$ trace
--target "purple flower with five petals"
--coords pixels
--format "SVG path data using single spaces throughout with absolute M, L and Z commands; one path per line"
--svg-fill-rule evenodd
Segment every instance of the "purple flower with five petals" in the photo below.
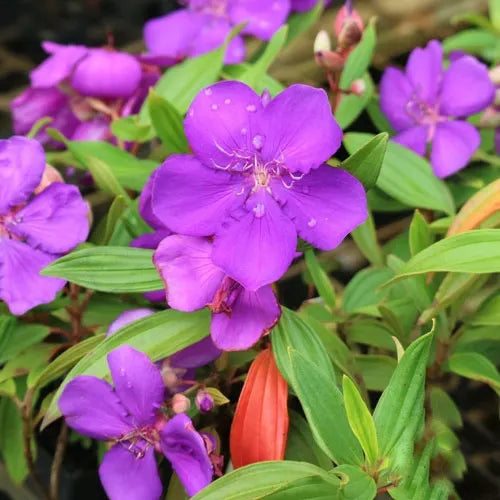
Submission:
M 196 432 L 190 419 L 182 413 L 169 419 L 159 411 L 164 399 L 165 390 L 159 369 L 152 363 L 146 355 L 128 346 L 120 346 L 107 356 L 114 388 L 107 382 L 94 376 L 77 376 L 67 384 L 59 400 L 59 407 L 69 426 L 81 434 L 99 440 L 112 442 L 112 447 L 105 454 L 99 469 L 102 484 L 111 500 L 156 500 L 161 497 L 162 487 L 155 458 L 155 450 L 164 455 L 170 462 L 190 497 L 209 484 L 212 478 L 213 470 L 202 436 Z
M 70 251 L 87 238 L 89 228 L 88 215 L 89 209 L 77 187 L 59 182 L 53 182 L 48 185 L 42 180 L 46 166 L 44 152 L 38 141 L 16 136 L 6 140 L 0 140 L 0 299 L 4 300 L 13 314 L 19 315 L 38 305 L 51 302 L 66 282 L 55 278 L 39 276 L 39 272 L 50 263 L 63 254 Z
M 245 350 L 257 342 L 261 336 L 269 332 L 279 319 L 281 312 L 279 305 L 270 285 L 266 285 L 255 291 L 248 290 L 226 275 L 223 270 L 212 263 L 213 244 L 209 239 L 201 237 L 174 235 L 163 239 L 154 255 L 154 262 L 166 286 L 167 302 L 172 308 L 184 311 L 193 311 L 208 306 L 212 312 L 211 332 L 212 340 L 218 348 L 225 350 Z
M 252 89 L 240 82 L 227 81 L 215 84 L 201 91 L 192 103 L 185 120 L 185 131 L 194 155 L 171 155 L 157 171 L 152 188 L 152 207 L 155 216 L 173 232 L 193 236 L 214 236 L 211 260 L 226 275 L 249 291 L 257 291 L 281 277 L 295 256 L 297 235 L 319 248 L 327 250 L 334 248 L 367 217 L 366 194 L 360 182 L 346 171 L 324 164 L 340 146 L 342 132 L 332 115 L 326 92 L 304 85 L 293 85 L 273 99 L 265 92 L 261 98 Z M 219 346 L 223 345 L 220 340 L 214 339 Z
M 383 75 L 380 87 L 380 102 L 382 110 L 398 134 L 394 137 L 395 141 L 411 149 L 423 157 L 430 144 L 430 161 L 435 174 L 439 177 L 446 177 L 465 167 L 480 144 L 480 136 L 477 129 L 462 119 L 486 108 L 494 99 L 494 87 L 488 76 L 487 67 L 471 56 L 463 56 L 452 61 L 447 69 L 443 71 L 443 57 L 441 44 L 433 39 L 425 48 L 416 48 L 411 53 L 404 72 L 394 68 L 388 68 Z
M 212 50 L 222 45 L 233 26 L 243 23 L 248 23 L 241 33 L 253 35 L 264 40 L 269 40 L 277 29 L 283 25 L 290 11 L 290 0 L 185 0 L 185 8 L 170 14 L 148 21 L 144 27 L 144 39 L 149 54 L 155 61 L 155 55 L 162 64 L 174 64 L 188 57 L 194 57 Z M 236 36 L 229 44 L 225 58 L 225 63 L 230 64 L 242 62 L 245 56 L 245 50 L 244 39 L 240 36 Z

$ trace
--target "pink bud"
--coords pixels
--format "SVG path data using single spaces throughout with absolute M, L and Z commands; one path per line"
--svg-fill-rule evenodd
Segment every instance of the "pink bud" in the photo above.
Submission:
M 330 51 L 320 51 L 315 54 L 315 59 L 318 65 L 323 68 L 335 72 L 341 72 L 344 66 L 345 60 L 341 55 L 336 52 Z
M 47 187 L 54 182 L 59 182 L 64 183 L 64 179 L 61 175 L 55 168 L 48 164 L 46 164 L 41 180 L 38 186 L 34 189 L 34 194 L 38 194 L 44 190 Z
M 345 5 L 339 11 L 334 21 L 334 31 L 337 37 L 338 47 L 342 49 L 350 48 L 360 42 L 364 28 L 364 24 L 358 12 L 353 8 L 351 12 Z
M 358 79 L 353 81 L 350 87 L 350 92 L 357 96 L 362 96 L 366 90 L 366 84 L 364 80 L 362 79 Z
M 183 413 L 187 412 L 190 408 L 191 404 L 189 399 L 181 393 L 176 393 L 173 397 L 171 401 L 172 410 L 177 414 Z
M 195 403 L 197 408 L 203 413 L 207 413 L 211 411 L 215 406 L 213 397 L 206 391 L 200 390 L 197 394 L 195 398 Z
M 500 86 L 500 65 L 497 65 L 497 66 L 490 70 L 489 73 L 490 78 L 492 81 L 496 86 Z

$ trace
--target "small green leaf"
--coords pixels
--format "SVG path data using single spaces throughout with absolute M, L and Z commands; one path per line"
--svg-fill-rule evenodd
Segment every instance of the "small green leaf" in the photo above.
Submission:
M 322 267 L 315 255 L 314 250 L 310 249 L 305 251 L 305 261 L 312 278 L 314 284 L 319 294 L 324 299 L 325 303 L 331 310 L 335 310 L 336 304 L 335 291 L 332 284 L 329 279 L 327 274 Z
M 356 364 L 363 378 L 367 390 L 382 392 L 387 387 L 397 365 L 396 359 L 385 355 L 367 354 L 365 355 L 359 355 L 355 356 Z
M 122 195 L 118 195 L 113 201 L 111 205 L 105 220 L 105 225 L 103 238 L 101 243 L 104 245 L 108 244 L 112 236 L 119 221 L 129 205 L 130 205 L 128 198 L 124 198 Z
M 365 471 L 358 467 L 346 464 L 335 467 L 330 473 L 341 477 L 341 500 L 373 500 L 377 495 L 377 487 L 373 478 L 368 475 Z
M 490 297 L 484 302 L 476 313 L 472 317 L 469 322 L 474 325 L 500 325 L 500 293 L 496 293 Z
M 211 395 L 213 399 L 216 406 L 221 406 L 230 403 L 230 401 L 219 389 L 212 387 L 208 387 L 204 390 Z
M 373 95 L 371 98 L 366 108 L 366 110 L 372 122 L 375 126 L 380 132 L 386 132 L 390 135 L 394 135 L 394 131 L 387 118 L 382 112 L 380 108 L 378 96 Z
M 489 0 L 489 16 L 492 24 L 496 30 L 500 31 L 500 1 L 498 0 Z
M 365 456 L 369 464 L 375 464 L 378 458 L 378 445 L 377 436 L 374 423 L 373 418 L 368 408 L 362 398 L 356 386 L 349 377 L 344 375 L 343 380 L 343 391 L 345 407 L 349 424 L 353 432 L 357 438 L 365 454 Z
M 106 192 L 116 196 L 120 196 L 125 200 L 130 200 L 126 192 L 119 182 L 109 166 L 107 164 L 96 157 L 88 156 L 86 159 L 86 165 L 98 187 Z
M 446 363 L 446 369 L 464 377 L 483 382 L 488 384 L 498 391 L 500 391 L 500 375 L 498 371 L 491 361 L 484 356 L 480 354 L 472 352 L 467 352 L 453 354 Z
M 116 293 L 130 293 L 160 290 L 164 289 L 164 284 L 152 262 L 153 250 L 135 248 L 106 246 L 108 247 L 96 247 L 75 251 L 55 261 L 41 271 L 40 275 L 57 277 L 95 290 Z
M 416 210 L 410 224 L 409 235 L 409 244 L 412 257 L 432 244 L 434 239 L 432 234 L 426 221 L 419 210 Z
M 286 42 L 286 46 L 293 40 L 308 29 L 319 20 L 324 8 L 324 0 L 318 0 L 314 7 L 304 12 L 297 12 L 290 15 L 288 19 L 288 36 Z
M 285 88 L 280 82 L 268 74 L 264 74 L 254 88 L 257 93 L 262 94 L 263 90 L 268 90 L 273 97 L 282 92 Z M 240 80 L 242 75 L 250 69 L 251 65 L 250 63 L 244 62 L 243 63 L 227 66 L 225 66 L 221 76 L 227 80 Z
M 50 331 L 49 327 L 45 325 L 33 324 L 29 324 L 22 322 L 17 322 L 13 316 L 0 315 L 0 365 L 1 365 L 19 355 L 19 353 L 33 345 L 40 342 L 49 335 Z
M 367 220 L 351 232 L 351 236 L 362 253 L 374 266 L 383 266 L 384 261 L 383 258 L 382 251 L 377 239 L 373 218 L 371 213 L 369 213 Z
M 450 396 L 442 389 L 438 387 L 432 387 L 430 393 L 430 402 L 432 413 L 432 418 L 436 419 L 453 428 L 461 428 L 463 425 L 462 417 L 458 408 Z
M 462 50 L 472 54 L 480 54 L 484 50 L 495 46 L 497 39 L 496 35 L 488 31 L 474 28 L 460 31 L 458 33 L 447 38 L 443 42 L 443 48 L 446 53 L 448 53 L 454 50 Z
M 353 152 L 350 157 L 341 163 L 340 167 L 346 170 L 360 180 L 363 184 L 365 189 L 369 189 L 375 185 L 379 176 L 383 163 L 388 141 L 388 133 L 380 133 L 372 138 L 371 140 Z
M 125 117 L 115 119 L 111 122 L 110 127 L 113 134 L 119 139 L 124 141 L 143 142 L 151 140 L 154 136 L 154 130 L 150 124 L 144 124 L 140 123 L 138 115 L 130 115 Z

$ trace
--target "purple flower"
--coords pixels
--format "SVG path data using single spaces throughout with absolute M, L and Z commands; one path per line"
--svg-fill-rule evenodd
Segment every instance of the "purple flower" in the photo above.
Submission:
M 112 446 L 105 454 L 99 469 L 102 484 L 111 500 L 155 500 L 161 497 L 162 489 L 154 454 L 155 450 L 161 453 L 169 460 L 189 495 L 193 495 L 210 483 L 213 471 L 202 436 L 196 432 L 190 419 L 185 414 L 179 414 L 168 420 L 160 411 L 164 398 L 165 389 L 159 369 L 152 363 L 146 355 L 128 346 L 120 346 L 107 356 L 114 388 L 108 382 L 92 376 L 78 376 L 68 383 L 59 400 L 59 407 L 69 426 L 81 434 L 95 439 L 111 442 Z
M 207 238 L 177 235 L 164 238 L 154 255 L 154 262 L 166 285 L 167 301 L 172 308 L 184 311 L 193 311 L 208 306 L 212 311 L 211 334 L 213 341 L 218 348 L 225 350 L 243 350 L 252 346 L 263 335 L 269 332 L 280 318 L 280 307 L 270 285 L 266 285 L 255 291 L 247 290 L 225 274 L 223 270 L 213 264 L 212 259 L 213 245 Z
M 45 166 L 45 157 L 43 149 L 37 141 L 21 137 L 13 137 L 7 140 L 0 140 L 0 299 L 4 300 L 13 314 L 19 315 L 38 305 L 51 302 L 65 284 L 63 280 L 40 276 L 38 272 L 61 255 L 71 250 L 86 239 L 89 230 L 88 215 L 88 206 L 83 200 L 77 187 L 59 182 L 52 182 L 41 191 L 37 189 L 42 182 Z
M 291 6 L 291 10 L 293 11 L 300 12 L 304 12 L 309 10 L 313 8 L 317 5 L 318 1 L 319 0 L 290 0 Z M 324 0 L 324 7 L 328 6 L 331 2 L 331 0 Z
M 205 390 L 201 390 L 197 392 L 195 399 L 195 403 L 200 412 L 204 413 L 208 413 L 212 411 L 215 405 L 213 397 Z
M 269 40 L 276 30 L 283 25 L 290 11 L 290 0 L 185 0 L 186 7 L 171 14 L 150 20 L 144 25 L 144 40 L 150 55 L 155 56 L 161 56 L 163 64 L 169 63 L 174 64 L 187 57 L 193 57 L 210 51 L 222 45 L 233 26 L 246 22 L 247 24 L 241 33 L 253 35 L 264 40 Z M 231 42 L 228 47 L 225 58 L 225 63 L 230 64 L 242 62 L 245 56 L 245 48 L 242 36 L 237 36 Z
M 264 286 L 280 278 L 295 256 L 297 234 L 317 247 L 327 250 L 334 248 L 367 217 L 366 194 L 360 182 L 346 171 L 324 164 L 340 146 L 342 133 L 332 115 L 325 91 L 302 85 L 293 85 L 271 100 L 266 93 L 262 99 L 250 88 L 241 82 L 225 81 L 202 90 L 192 103 L 185 121 L 185 130 L 194 155 L 171 155 L 157 171 L 152 187 L 152 205 L 154 215 L 173 232 L 194 236 L 215 236 L 211 258 L 219 271 L 244 287 L 243 295 L 247 300 L 249 291 L 256 291 L 260 294 L 271 294 Z M 224 344 L 216 333 L 214 340 L 220 348 Z M 168 300 L 174 300 L 171 288 Z
M 444 72 L 441 44 L 433 39 L 424 49 L 416 48 L 410 55 L 405 72 L 389 67 L 383 75 L 380 88 L 381 108 L 398 134 L 394 137 L 395 141 L 411 149 L 423 157 L 429 144 L 431 149 L 430 162 L 437 177 L 446 177 L 465 167 L 480 144 L 479 132 L 472 125 L 461 119 L 483 110 L 491 103 L 494 97 L 494 87 L 489 78 L 486 66 L 470 56 L 455 58 Z

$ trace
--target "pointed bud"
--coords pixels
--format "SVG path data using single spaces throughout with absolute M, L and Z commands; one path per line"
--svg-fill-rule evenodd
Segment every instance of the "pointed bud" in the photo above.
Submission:
M 342 56 L 335 52 L 329 51 L 321 51 L 316 53 L 315 54 L 315 59 L 317 64 L 321 67 L 330 71 L 337 72 L 341 72 L 345 64 L 345 60 Z
M 64 179 L 61 175 L 55 168 L 48 164 L 46 164 L 40 183 L 35 189 L 33 194 L 38 194 L 44 190 L 47 187 L 54 182 L 64 183 Z
M 331 51 L 331 41 L 329 36 L 326 30 L 320 30 L 316 36 L 314 43 L 314 49 L 313 49 L 315 54 L 319 52 L 326 51 Z
M 500 86 L 500 65 L 497 65 L 497 66 L 490 70 L 489 73 L 490 78 L 492 81 L 496 86 Z
M 358 79 L 353 81 L 350 87 L 350 89 L 351 93 L 357 96 L 362 96 L 366 90 L 366 84 L 364 80 L 362 79 Z
M 195 403 L 197 408 L 203 413 L 211 412 L 215 405 L 213 397 L 207 392 L 203 390 L 199 390 L 195 398 Z
M 359 14 L 355 9 L 347 8 L 351 6 L 343 6 L 339 11 L 334 22 L 334 31 L 337 37 L 338 47 L 342 49 L 353 48 L 361 39 L 364 28 L 364 24 Z
M 176 414 L 185 413 L 189 410 L 191 405 L 190 401 L 187 397 L 180 393 L 176 393 L 173 397 L 171 401 L 171 405 L 172 409 Z

